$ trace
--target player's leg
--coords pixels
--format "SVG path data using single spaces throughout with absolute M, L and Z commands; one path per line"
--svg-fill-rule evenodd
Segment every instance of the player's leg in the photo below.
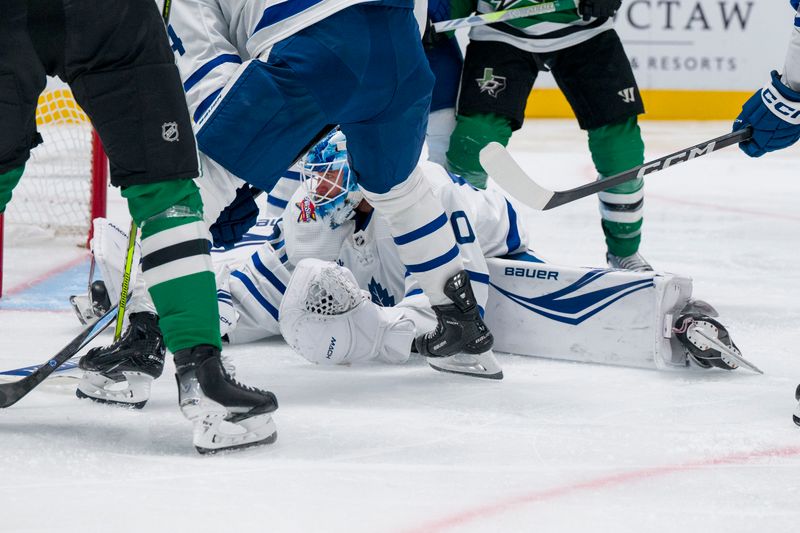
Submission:
M 485 188 L 487 176 L 479 161 L 479 151 L 491 141 L 507 145 L 512 133 L 522 126 L 525 107 L 538 70 L 531 54 L 506 43 L 486 41 L 473 41 L 467 46 L 458 104 L 457 124 L 451 136 L 447 157 L 447 167 L 453 172 L 462 176 L 477 188 Z
M 432 33 L 433 37 L 425 41 L 425 53 L 432 71 L 435 77 L 435 84 L 433 89 L 431 107 L 426 134 L 426 140 L 428 147 L 428 159 L 442 165 L 446 165 L 446 153 L 448 149 L 451 135 L 455 127 L 456 122 L 455 109 L 457 100 L 463 61 L 462 53 L 455 37 L 451 38 L 431 31 L 426 36 Z M 439 3 L 445 5 L 445 1 Z
M 0 96 L 0 156 L 0 213 L 4 212 L 14 189 L 23 173 L 24 166 L 29 157 L 30 149 L 40 142 L 41 138 L 36 131 L 35 112 L 38 97 L 45 86 L 45 72 L 38 58 L 27 31 L 26 0 L 9 0 L 0 9 Z
M 631 169 L 644 161 L 644 145 L 636 118 L 644 110 L 637 84 L 628 59 L 618 36 L 614 30 L 608 30 L 580 44 L 548 55 L 547 63 L 552 69 L 554 77 L 575 113 L 581 128 L 588 131 L 589 148 L 600 179 Z M 599 193 L 602 227 L 607 244 L 609 265 L 613 267 L 639 271 L 653 270 L 638 253 L 641 236 L 643 209 L 643 180 L 637 179 Z
M 395 78 L 399 82 L 391 93 L 390 104 L 378 115 L 368 120 L 342 124 L 342 130 L 347 137 L 351 171 L 355 173 L 368 201 L 388 223 L 401 259 L 410 273 L 416 277 L 431 302 L 439 320 L 436 330 L 418 338 L 417 346 L 421 354 L 430 357 L 463 358 L 470 361 L 462 366 L 464 373 L 489 377 L 503 376 L 491 352 L 493 339 L 479 314 L 453 233 L 441 203 L 430 191 L 430 186 L 417 165 L 423 141 L 433 79 L 420 43 L 414 32 L 416 23 L 409 10 L 372 7 L 362 7 L 362 12 L 372 33 L 372 64 L 366 79 Z M 377 86 L 363 88 L 373 95 L 386 88 Z
M 195 425 L 194 443 L 200 452 L 274 441 L 274 424 L 268 414 L 278 408 L 273 394 L 241 386 L 226 373 L 221 364 L 221 347 L 215 286 L 209 254 L 209 240 L 200 193 L 193 180 L 198 174 L 196 151 L 191 124 L 180 81 L 158 9 L 148 0 L 134 0 L 115 10 L 101 9 L 101 3 L 64 4 L 68 39 L 65 43 L 66 61 L 61 75 L 71 84 L 77 100 L 90 117 L 107 150 L 111 164 L 111 182 L 121 188 L 134 221 L 141 227 L 142 272 L 158 313 L 165 344 L 175 357 L 182 411 Z M 245 430 L 231 440 L 222 422 L 234 422 Z M 86 50 L 102 49 L 102 53 L 87 57 Z

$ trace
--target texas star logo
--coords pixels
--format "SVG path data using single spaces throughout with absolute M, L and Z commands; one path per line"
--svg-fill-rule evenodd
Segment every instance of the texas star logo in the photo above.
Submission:
M 479 87 L 480 93 L 486 93 L 495 98 L 501 92 L 506 89 L 506 77 L 500 76 L 495 76 L 493 73 L 493 68 L 485 68 L 483 78 L 479 78 L 475 79 Z
M 305 198 L 299 202 L 295 203 L 299 211 L 297 222 L 302 222 L 306 223 L 317 220 L 316 210 L 315 206 L 311 200 L 307 198 Z

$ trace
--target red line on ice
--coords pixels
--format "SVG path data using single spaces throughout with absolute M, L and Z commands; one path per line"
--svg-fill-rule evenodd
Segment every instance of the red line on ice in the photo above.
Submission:
M 22 283 L 8 290 L 3 292 L 3 296 L 10 296 L 28 289 L 41 282 L 45 281 L 51 277 L 66 271 L 78 265 L 86 260 L 86 255 L 81 255 L 74 259 L 50 270 L 31 280 Z
M 747 452 L 674 465 L 659 466 L 615 474 L 557 487 L 532 492 L 450 515 L 407 530 L 403 533 L 435 533 L 501 514 L 519 507 L 572 495 L 577 492 L 594 489 L 611 488 L 628 483 L 707 467 L 745 463 L 762 458 L 777 457 L 791 457 L 800 455 L 800 447 L 788 447 L 761 451 Z

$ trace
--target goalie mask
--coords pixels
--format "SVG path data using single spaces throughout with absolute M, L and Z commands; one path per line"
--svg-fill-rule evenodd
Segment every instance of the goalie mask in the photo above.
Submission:
M 359 188 L 354 175 L 350 171 L 346 147 L 346 139 L 342 131 L 336 130 L 329 134 L 309 151 L 300 162 L 302 184 L 318 215 L 328 220 L 332 229 L 353 218 L 356 208 L 363 199 L 363 194 Z

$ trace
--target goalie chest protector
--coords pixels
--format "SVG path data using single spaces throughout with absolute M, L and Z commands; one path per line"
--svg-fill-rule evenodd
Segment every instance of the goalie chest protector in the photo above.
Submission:
M 680 349 L 673 350 L 672 324 L 692 294 L 692 279 L 666 273 L 643 273 L 597 268 L 580 268 L 499 258 L 487 259 L 491 280 L 485 318 L 494 335 L 495 350 L 515 354 L 613 365 L 660 369 L 684 367 L 686 358 Z

